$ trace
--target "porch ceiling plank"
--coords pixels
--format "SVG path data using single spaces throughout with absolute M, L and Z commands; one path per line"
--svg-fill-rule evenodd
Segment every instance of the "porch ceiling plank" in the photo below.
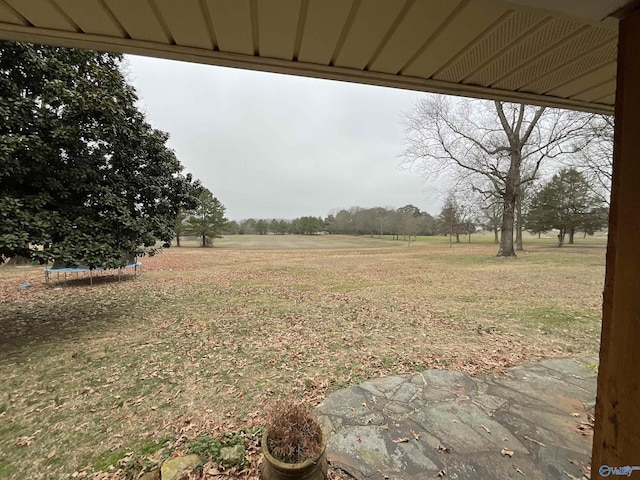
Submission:
M 214 46 L 208 34 L 208 29 L 204 13 L 199 0 L 180 0 L 180 3 L 173 0 L 155 0 L 157 6 L 176 44 L 179 45 L 213 50 Z
M 163 27 L 148 0 L 103 0 L 116 19 L 124 28 L 128 34 L 133 39 L 168 44 L 172 43 L 172 39 L 169 34 Z
M 432 0 L 428 1 L 413 2 L 397 24 L 395 30 L 376 57 L 369 66 L 369 70 L 386 73 L 397 74 L 417 54 L 421 54 L 421 49 L 428 47 L 427 43 L 440 27 L 450 20 L 450 16 L 459 4 L 461 0 L 449 1 Z
M 49 29 L 73 32 L 79 31 L 78 26 L 54 4 L 47 0 L 6 0 L 7 5 L 8 4 L 31 24 L 37 27 Z
M 612 58 L 616 59 L 616 42 L 612 41 L 594 50 L 589 51 L 578 57 L 573 60 L 566 59 L 562 66 L 552 71 L 519 89 L 526 92 L 542 94 L 554 89 L 563 84 L 569 79 L 576 78 L 585 74 L 610 62 Z
M 302 0 L 260 0 L 257 4 L 257 11 L 259 30 L 259 54 L 264 57 L 275 58 L 286 60 L 292 60 L 294 55 Z
M 28 25 L 28 21 L 23 18 L 20 14 L 16 13 L 15 9 L 6 4 L 4 0 L 0 0 L 0 23 L 3 23 L 19 25 Z
M 334 63 L 338 66 L 362 70 L 370 61 L 373 55 L 389 31 L 405 4 L 407 0 L 391 0 L 378 4 L 374 2 L 361 1 L 354 19 L 353 23 L 337 56 Z
M 492 25 L 496 23 L 502 15 L 510 10 L 502 4 L 487 0 L 470 0 L 457 14 L 456 21 L 449 23 L 409 65 L 402 70 L 402 74 L 418 77 L 429 78 L 443 67 Z
M 513 43 L 510 47 L 484 67 L 462 81 L 478 85 L 489 86 L 503 76 L 505 72 L 510 72 L 522 65 L 526 60 L 540 54 L 580 29 L 581 25 L 571 20 L 560 18 L 556 19 L 548 18 L 537 27 L 531 30 L 518 41 Z
M 76 0 L 55 0 L 56 2 L 80 28 L 83 32 L 93 34 L 125 38 L 127 34 L 123 27 L 116 21 L 112 13 L 104 7 L 104 3 L 99 0 L 84 0 L 83 4 L 79 4 Z
M 616 84 L 616 80 L 617 79 L 613 78 L 587 90 L 577 95 L 571 97 L 571 98 L 583 101 L 591 102 L 609 95 L 615 92 Z
M 603 104 L 608 105 L 615 103 L 615 93 L 606 96 L 595 100 L 594 103 L 599 103 Z
M 207 4 L 211 18 L 211 22 L 214 30 L 220 51 L 248 55 L 254 55 L 253 36 L 253 31 L 250 0 L 207 0 Z
M 568 61 L 572 60 L 590 50 L 595 45 L 610 41 L 616 41 L 616 32 L 605 28 L 586 26 L 559 44 L 540 55 L 529 59 L 524 65 L 505 77 L 491 85 L 492 87 L 509 90 L 523 90 L 523 86 L 536 80 L 554 69 L 561 68 Z M 615 60 L 615 55 L 609 60 Z M 564 77 L 565 82 L 570 77 Z
M 353 0 L 308 0 L 307 16 L 303 26 L 304 30 L 298 58 L 299 61 L 325 65 L 330 63 L 341 36 L 345 27 L 353 4 Z
M 452 82 L 461 82 L 475 72 L 491 62 L 496 56 L 505 51 L 515 42 L 546 19 L 545 15 L 527 11 L 512 11 L 507 15 L 503 16 L 499 22 L 469 46 L 467 50 L 456 59 L 451 62 L 443 69 L 434 75 L 435 79 Z
M 607 80 L 614 79 L 616 75 L 616 62 L 613 61 L 601 67 L 582 76 L 570 81 L 559 87 L 549 91 L 548 94 L 561 97 L 572 97 L 582 92 L 591 87 Z

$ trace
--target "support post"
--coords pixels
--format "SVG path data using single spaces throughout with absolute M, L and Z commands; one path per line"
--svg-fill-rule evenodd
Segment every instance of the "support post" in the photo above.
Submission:
M 602 329 L 591 478 L 598 479 L 615 475 L 608 467 L 640 466 L 640 214 L 640 101 L 640 11 L 636 10 L 621 20 L 619 28 L 613 180 L 606 265 Z

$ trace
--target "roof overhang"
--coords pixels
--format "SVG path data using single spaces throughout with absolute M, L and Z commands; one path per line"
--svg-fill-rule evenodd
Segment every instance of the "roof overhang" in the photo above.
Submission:
M 537 104 L 611 114 L 615 102 L 618 13 L 632 6 L 628 0 L 395 0 L 0 0 L 0 38 L 5 39 L 144 55 L 193 62 L 424 91 Z

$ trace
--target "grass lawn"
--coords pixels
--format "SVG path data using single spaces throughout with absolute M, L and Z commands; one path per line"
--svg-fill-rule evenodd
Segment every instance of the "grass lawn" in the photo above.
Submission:
M 166 438 L 223 424 L 246 425 L 260 419 L 265 403 L 284 394 L 318 403 L 328 392 L 377 376 L 415 372 L 428 368 L 447 368 L 473 373 L 490 371 L 543 358 L 569 356 L 597 358 L 605 258 L 604 240 L 577 240 L 577 245 L 553 248 L 553 239 L 531 240 L 516 259 L 495 258 L 497 247 L 486 237 L 482 242 L 449 245 L 446 238 L 419 239 L 409 247 L 400 240 L 322 236 L 235 236 L 215 241 L 216 248 L 174 247 L 153 258 L 144 258 L 142 276 L 124 281 L 73 281 L 48 287 L 43 284 L 43 267 L 0 267 L 0 478 L 60 479 L 82 469 L 105 469 L 129 452 L 153 452 Z

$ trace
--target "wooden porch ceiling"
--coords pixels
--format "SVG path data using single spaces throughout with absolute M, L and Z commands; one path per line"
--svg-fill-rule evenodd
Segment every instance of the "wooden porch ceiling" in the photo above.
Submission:
M 615 97 L 618 23 L 614 14 L 630 4 L 626 0 L 417 0 L 0 0 L 0 38 L 136 54 L 218 65 L 356 82 L 417 90 L 549 105 L 612 114 Z

